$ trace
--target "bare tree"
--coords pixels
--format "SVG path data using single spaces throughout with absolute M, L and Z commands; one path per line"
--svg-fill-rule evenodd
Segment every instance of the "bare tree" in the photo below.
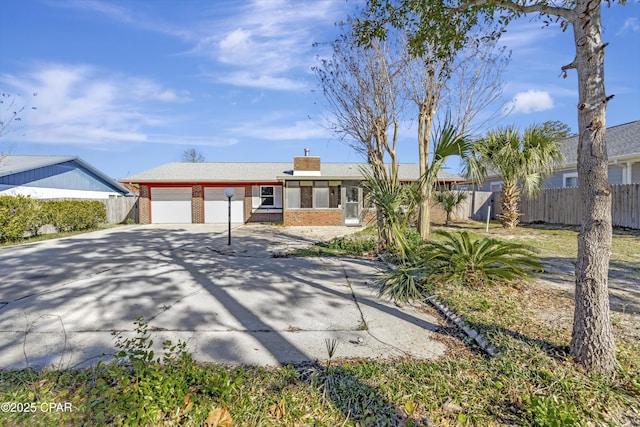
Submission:
M 330 114 L 329 121 L 331 130 L 357 152 L 365 158 L 375 171 L 383 170 L 386 156 L 390 159 L 392 176 L 397 177 L 397 156 L 396 152 L 398 135 L 399 117 L 402 107 L 400 74 L 404 65 L 395 45 L 387 42 L 376 42 L 368 49 L 359 46 L 349 33 L 332 43 L 333 53 L 331 58 L 321 60 L 321 64 L 314 69 L 324 96 L 328 104 Z
M 205 158 L 203 154 L 192 147 L 191 149 L 185 150 L 182 155 L 183 161 L 184 162 L 198 163 L 205 162 Z
M 435 46 L 428 44 L 423 45 L 422 56 L 412 56 L 408 45 L 405 50 L 408 64 L 406 76 L 407 95 L 417 107 L 418 140 L 420 173 L 422 177 L 431 176 L 429 169 L 435 166 L 435 162 L 429 164 L 432 127 L 439 108 L 444 106 L 448 112 L 447 122 L 455 126 L 460 135 L 465 135 L 479 128 L 494 115 L 487 113 L 500 97 L 502 93 L 502 83 L 501 76 L 509 61 L 509 55 L 505 54 L 504 49 L 497 49 L 495 40 L 477 38 L 452 56 L 441 56 Z M 427 241 L 430 231 L 430 208 L 434 191 L 433 184 L 423 179 L 420 185 L 420 196 L 418 228 L 423 239 Z M 477 120 L 485 113 L 482 121 Z
M 5 144 L 4 140 L 5 136 L 20 129 L 21 128 L 22 118 L 25 111 L 25 106 L 18 95 L 2 92 L 0 95 L 0 145 L 0 159 L 7 155 L 10 150 L 11 146 L 1 146 Z M 35 110 L 35 106 L 30 107 Z M 34 97 L 38 94 L 34 93 Z
M 316 74 L 330 113 L 329 121 L 331 130 L 357 152 L 366 158 L 372 169 L 373 175 L 378 178 L 389 178 L 390 182 L 397 182 L 398 173 L 397 148 L 400 116 L 403 106 L 401 74 L 405 65 L 398 44 L 391 42 L 374 42 L 368 49 L 359 45 L 351 33 L 348 32 L 332 43 L 333 52 L 330 58 L 321 60 L 320 65 L 313 68 Z M 377 217 L 381 246 L 388 246 L 390 237 L 384 234 L 382 211 L 377 211 Z M 391 165 L 389 170 L 384 166 L 388 158 Z

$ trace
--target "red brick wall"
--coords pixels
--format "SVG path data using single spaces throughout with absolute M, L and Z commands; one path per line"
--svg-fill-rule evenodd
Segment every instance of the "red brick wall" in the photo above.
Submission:
M 283 223 L 283 213 L 272 213 L 252 212 L 246 222 L 259 223 Z
M 192 188 L 192 223 L 196 224 L 200 224 L 204 223 L 204 193 L 202 185 L 194 185 Z
M 139 192 L 139 224 L 150 224 L 150 202 L 149 197 L 150 193 L 148 185 L 140 185 Z
M 304 157 L 294 157 L 294 171 L 320 171 L 320 157 Z
M 342 225 L 342 209 L 325 209 L 319 210 L 295 209 L 293 210 L 286 210 L 284 213 L 284 225 L 289 226 L 308 226 L 312 225 L 317 226 Z

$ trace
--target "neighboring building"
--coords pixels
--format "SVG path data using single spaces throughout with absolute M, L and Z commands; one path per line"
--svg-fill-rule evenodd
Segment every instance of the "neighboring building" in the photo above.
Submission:
M 77 157 L 71 156 L 49 156 L 37 155 L 9 156 L 0 156 L 0 195 L 28 195 L 35 199 L 107 199 L 120 196 L 130 195 L 130 191 L 114 180 Z
M 621 184 L 640 183 L 640 120 L 607 128 L 606 134 L 609 166 L 608 176 L 610 185 Z M 565 163 L 559 168 L 545 182 L 544 188 L 578 187 L 577 160 L 578 135 L 560 141 L 562 151 L 565 156 Z M 489 176 L 478 189 L 482 191 L 500 191 L 502 187 L 502 182 L 499 176 Z
M 234 194 L 231 200 L 231 220 L 236 223 L 259 222 L 273 222 L 288 225 L 362 225 L 365 210 L 361 169 L 366 164 L 348 163 L 329 163 L 321 164 L 320 157 L 310 157 L 306 151 L 305 156 L 295 157 L 293 163 L 171 163 L 124 178 L 120 182 L 138 185 L 140 198 L 139 213 L 140 223 L 224 223 L 228 221 L 228 200 L 224 193 L 225 188 L 234 188 Z M 419 177 L 418 164 L 399 164 L 399 179 L 404 182 L 416 181 Z M 449 185 L 464 180 L 460 177 L 441 172 L 440 181 Z

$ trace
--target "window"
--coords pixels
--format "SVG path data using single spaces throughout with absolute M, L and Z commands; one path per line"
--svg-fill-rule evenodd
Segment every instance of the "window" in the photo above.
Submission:
M 289 209 L 296 209 L 300 208 L 300 186 L 299 182 L 295 181 L 290 181 L 292 182 L 287 182 L 286 191 L 286 207 Z
M 314 184 L 313 198 L 315 199 L 315 208 L 321 209 L 325 208 L 329 208 L 329 186 L 327 181 L 319 181 Z
M 283 190 L 282 186 L 276 185 L 266 185 L 262 186 L 254 185 L 252 188 L 252 209 L 259 209 L 265 212 L 278 211 L 282 209 L 282 202 Z
M 572 172 L 570 173 L 564 173 L 563 176 L 563 186 L 564 188 L 573 187 L 578 187 L 578 176 L 577 172 Z
M 260 206 L 268 207 L 272 207 L 275 205 L 274 200 L 274 187 L 272 186 L 262 186 L 261 189 L 261 202 Z

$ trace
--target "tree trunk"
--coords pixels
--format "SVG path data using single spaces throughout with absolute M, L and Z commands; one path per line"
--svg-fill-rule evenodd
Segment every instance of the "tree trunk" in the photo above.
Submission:
M 430 208 L 431 190 L 427 181 L 423 179 L 426 175 L 429 165 L 429 150 L 431 126 L 433 118 L 430 106 L 422 103 L 419 107 L 418 134 L 419 158 L 419 170 L 421 178 L 419 186 L 420 201 L 418 208 L 418 230 L 421 236 L 424 241 L 428 240 L 430 232 Z
M 503 188 L 501 192 L 501 210 L 500 219 L 501 223 L 504 228 L 515 228 L 519 222 L 519 210 L 520 192 L 515 182 L 509 182 L 505 181 L 503 184 Z
M 605 135 L 607 98 L 604 87 L 604 47 L 601 41 L 600 1 L 578 0 L 576 5 L 577 19 L 572 23 L 576 45 L 576 60 L 566 68 L 577 68 L 579 89 L 578 120 L 579 126 L 578 169 L 579 191 L 582 209 L 581 228 L 578 239 L 578 256 L 576 266 L 575 311 L 570 352 L 577 362 L 585 367 L 588 371 L 609 374 L 616 370 L 615 346 L 610 315 L 608 292 L 608 269 L 612 237 L 611 214 L 611 192 L 608 182 L 608 160 Z

